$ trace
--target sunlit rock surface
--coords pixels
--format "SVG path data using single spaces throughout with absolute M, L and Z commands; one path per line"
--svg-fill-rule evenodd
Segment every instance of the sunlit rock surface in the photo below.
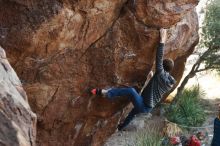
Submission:
M 6 57 L 4 50 L 0 47 L 0 145 L 3 146 L 35 146 L 36 134 L 36 115 L 32 112 L 28 103 L 26 94 L 22 87 L 21 83 L 16 74 L 10 65 Z

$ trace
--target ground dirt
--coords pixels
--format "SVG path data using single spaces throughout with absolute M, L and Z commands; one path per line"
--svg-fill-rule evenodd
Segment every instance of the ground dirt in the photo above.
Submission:
M 145 123 L 143 127 L 141 128 L 136 128 L 138 129 L 131 128 L 134 124 L 129 125 L 124 131 L 116 131 L 107 141 L 104 146 L 135 146 L 136 144 L 137 139 L 141 134 L 142 133 L 151 133 L 153 128 L 157 133 L 161 133 L 162 130 L 163 132 L 164 122 L 164 118 L 161 117 L 156 114 L 155 113 L 152 117 L 148 118 L 144 117 L 139 122 L 141 123 L 143 119 L 144 120 L 145 120 Z M 139 126 L 140 126 L 141 124 Z

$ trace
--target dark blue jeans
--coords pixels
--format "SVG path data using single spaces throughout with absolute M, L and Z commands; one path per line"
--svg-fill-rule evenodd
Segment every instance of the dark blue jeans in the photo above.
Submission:
M 148 113 L 153 109 L 149 107 L 148 107 L 144 104 L 143 99 L 137 92 L 134 88 L 130 87 L 128 88 L 113 88 L 108 91 L 107 96 L 110 99 L 115 99 L 115 97 L 120 96 L 128 96 L 132 102 L 134 107 L 130 112 L 126 118 L 125 119 L 123 123 L 119 125 L 118 129 L 120 130 L 127 126 L 129 124 L 136 114 L 143 113 Z
M 217 117 L 214 121 L 214 133 L 212 142 L 211 146 L 220 146 L 220 121 Z

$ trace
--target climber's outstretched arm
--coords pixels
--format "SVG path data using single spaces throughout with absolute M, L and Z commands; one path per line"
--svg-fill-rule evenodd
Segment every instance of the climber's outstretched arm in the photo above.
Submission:
M 153 76 L 153 71 L 150 71 L 148 75 L 147 74 L 147 78 L 145 82 L 143 87 L 142 87 L 140 92 L 138 93 L 141 95 L 143 91 L 148 84 L 151 79 Z
M 167 38 L 167 33 L 166 29 L 160 29 L 160 41 L 159 45 L 157 49 L 156 58 L 156 72 L 159 73 L 163 71 L 163 54 L 164 54 L 163 52 L 164 48 L 164 44 Z

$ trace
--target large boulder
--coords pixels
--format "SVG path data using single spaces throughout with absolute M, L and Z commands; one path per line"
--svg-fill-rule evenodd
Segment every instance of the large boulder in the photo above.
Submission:
M 193 10 L 198 3 L 199 0 L 178 0 L 174 1 L 166 0 L 134 0 L 132 1 L 134 2 L 130 1 L 132 3 L 131 6 L 133 7 L 134 13 L 139 21 L 149 26 L 156 27 L 169 27 L 176 24 L 176 22 L 179 22 L 188 12 Z
M 32 112 L 28 103 L 26 94 L 22 87 L 21 83 L 16 74 L 10 65 L 6 57 L 4 50 L 0 47 L 0 145 L 3 146 L 35 146 L 36 134 L 36 115 Z
M 127 105 L 128 100 L 123 98 L 114 102 L 98 97 L 91 96 L 86 91 L 92 87 L 98 87 L 102 88 L 127 84 L 143 84 L 147 75 L 154 65 L 155 53 L 159 39 L 159 27 L 163 26 L 169 28 L 169 37 L 165 46 L 165 56 L 174 59 L 176 66 L 173 72 L 173 76 L 179 81 L 184 70 L 184 65 L 187 58 L 192 52 L 198 41 L 198 24 L 197 15 L 194 11 L 197 2 L 192 0 L 176 1 L 173 2 L 152 0 L 147 3 L 141 1 L 129 0 L 80 0 L 76 1 L 68 0 L 45 0 L 41 1 L 35 0 L 28 1 L 14 0 L 0 0 L 0 43 L 5 49 L 9 56 L 9 60 L 17 72 L 23 83 L 31 106 L 38 116 L 37 133 L 37 142 L 39 145 L 52 146 L 67 145 L 86 146 L 90 145 L 99 146 L 115 131 L 117 124 L 124 113 L 122 109 Z M 156 15 L 154 10 L 158 10 L 161 14 Z M 147 13 L 148 10 L 152 12 Z

